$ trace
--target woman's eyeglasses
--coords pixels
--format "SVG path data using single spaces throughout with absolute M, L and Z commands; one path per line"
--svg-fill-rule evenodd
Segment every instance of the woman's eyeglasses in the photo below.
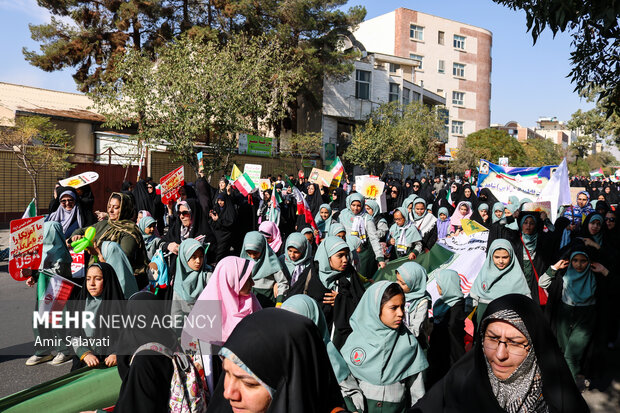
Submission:
M 485 335 L 484 338 L 483 345 L 487 350 L 492 351 L 496 351 L 501 344 L 505 345 L 509 353 L 516 356 L 523 356 L 529 351 L 530 347 L 529 343 L 527 344 L 517 343 L 510 340 L 503 341 L 496 337 Z
M 616 218 L 610 217 L 608 217 L 604 219 L 606 220 L 604 221 L 609 222 L 615 222 Z
M 188 211 L 179 211 L 179 214 L 182 216 L 189 216 L 192 214 Z

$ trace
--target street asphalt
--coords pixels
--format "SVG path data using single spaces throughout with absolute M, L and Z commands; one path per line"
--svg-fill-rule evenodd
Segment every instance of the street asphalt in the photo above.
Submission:
M 33 333 L 30 327 L 32 312 L 35 301 L 35 290 L 26 286 L 25 282 L 18 282 L 11 278 L 8 272 L 8 261 L 0 261 L 0 398 L 59 377 L 69 372 L 71 367 L 71 361 L 58 366 L 53 366 L 48 363 L 30 367 L 25 365 L 26 359 L 32 354 L 33 342 Z M 593 413 L 603 413 L 620 412 L 620 346 L 615 350 L 607 351 L 608 361 L 603 377 L 600 381 L 592 383 L 591 388 L 582 393 Z M 0 250 L 8 247 L 8 230 L 0 230 Z

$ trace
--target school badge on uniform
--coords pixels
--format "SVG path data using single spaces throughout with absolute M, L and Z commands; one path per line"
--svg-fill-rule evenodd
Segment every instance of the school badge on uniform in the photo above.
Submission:
M 366 353 L 363 349 L 358 347 L 359 348 L 354 348 L 351 353 L 350 358 L 351 361 L 354 365 L 359 366 L 363 363 L 366 357 Z

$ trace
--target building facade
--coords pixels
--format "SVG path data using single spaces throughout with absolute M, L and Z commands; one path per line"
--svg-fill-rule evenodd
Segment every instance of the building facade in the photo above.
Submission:
M 529 139 L 544 139 L 546 136 L 541 135 L 538 130 L 527 127 L 521 126 L 518 122 L 514 121 L 510 121 L 505 124 L 506 125 L 494 124 L 490 126 L 493 129 L 501 130 L 506 132 L 512 137 L 516 139 L 520 142 L 523 142 Z
M 355 37 L 369 51 L 413 59 L 420 62 L 409 80 L 445 98 L 449 114 L 449 139 L 447 145 L 447 154 L 452 149 L 457 149 L 467 134 L 490 127 L 491 76 L 492 64 L 491 54 L 492 42 L 492 33 L 486 29 L 404 8 L 400 8 L 392 12 L 362 22 L 353 33 Z
M 563 149 L 567 148 L 569 144 L 573 142 L 577 137 L 577 132 L 569 129 L 565 122 L 561 121 L 558 121 L 557 117 L 540 117 L 537 122 L 537 132 L 546 138 L 551 140 L 556 144 L 561 145 Z

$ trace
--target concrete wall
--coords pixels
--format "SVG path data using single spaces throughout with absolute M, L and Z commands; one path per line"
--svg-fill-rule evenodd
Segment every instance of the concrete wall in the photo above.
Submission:
M 367 51 L 383 53 L 391 55 L 395 55 L 395 35 L 396 37 L 395 25 L 396 11 L 394 11 L 362 22 L 354 33 L 355 37 L 363 43 Z

